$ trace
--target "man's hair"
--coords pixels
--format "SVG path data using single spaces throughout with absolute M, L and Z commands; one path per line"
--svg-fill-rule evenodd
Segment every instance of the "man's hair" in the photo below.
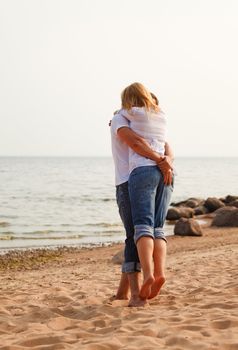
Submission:
M 152 110 L 158 111 L 159 109 L 158 105 L 155 102 L 149 90 L 140 83 L 137 82 L 130 85 L 123 90 L 121 96 L 122 108 L 129 110 L 133 107 L 144 107 L 149 110 L 150 109 L 154 109 Z

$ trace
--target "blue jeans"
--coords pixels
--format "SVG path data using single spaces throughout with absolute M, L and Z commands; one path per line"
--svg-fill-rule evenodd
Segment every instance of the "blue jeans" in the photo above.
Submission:
M 116 197 L 120 215 L 122 221 L 126 232 L 125 248 L 124 255 L 124 262 L 122 266 L 122 272 L 130 273 L 133 272 L 139 272 L 141 269 L 138 255 L 137 250 L 134 239 L 134 227 L 132 218 L 130 196 L 129 198 L 128 181 L 116 187 Z M 157 195 L 156 200 L 158 204 L 158 209 L 155 215 L 157 224 L 157 229 L 163 232 L 162 228 L 164 224 L 171 195 L 172 190 L 172 186 L 164 186 L 163 180 L 157 191 Z M 160 235 L 164 238 L 165 240 L 164 235 Z
M 173 189 L 173 185 L 167 186 L 164 185 L 162 174 L 157 166 L 143 166 L 134 169 L 130 175 L 128 183 L 131 205 L 131 210 L 134 229 L 134 238 L 135 244 L 142 237 L 144 236 L 166 240 L 163 228 L 171 196 Z
M 134 229 L 131 212 L 131 207 L 128 188 L 128 182 L 126 182 L 117 186 L 116 187 L 116 198 L 120 216 L 124 226 L 126 233 L 125 247 L 124 254 L 124 262 L 122 266 L 122 272 L 127 273 L 140 272 L 141 270 L 137 249 L 134 240 Z

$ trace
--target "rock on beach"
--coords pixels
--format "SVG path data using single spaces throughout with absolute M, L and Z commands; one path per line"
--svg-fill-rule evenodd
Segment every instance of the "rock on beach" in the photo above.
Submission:
M 233 227 L 238 227 L 238 208 L 229 206 L 227 206 L 219 209 L 215 212 L 215 216 L 212 222 L 212 226 L 217 226 L 224 227 L 222 226 Z
M 178 220 L 183 217 L 186 218 L 191 218 L 197 215 L 202 215 L 215 212 L 219 209 L 224 207 L 228 207 L 230 206 L 238 208 L 238 196 L 232 195 L 228 195 L 224 198 L 208 197 L 206 200 L 204 199 L 192 197 L 186 200 L 178 202 L 172 202 L 170 207 L 168 211 L 166 219 L 169 220 Z
M 211 197 L 207 198 L 204 204 L 204 205 L 208 210 L 209 212 L 213 212 L 218 209 L 225 206 L 225 204 L 219 199 L 214 197 Z
M 174 233 L 175 235 L 186 236 L 202 236 L 202 230 L 199 224 L 196 220 L 189 218 L 191 219 L 184 218 L 180 218 L 176 223 L 174 229 Z
M 183 217 L 185 218 L 189 218 L 193 217 L 194 213 L 194 210 L 192 208 L 180 207 L 173 207 L 168 209 L 166 220 L 177 220 Z

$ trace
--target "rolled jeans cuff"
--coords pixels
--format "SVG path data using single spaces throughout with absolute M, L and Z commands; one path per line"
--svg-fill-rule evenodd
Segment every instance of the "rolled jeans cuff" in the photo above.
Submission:
M 163 239 L 167 244 L 167 240 L 165 236 L 164 232 L 162 228 L 155 228 L 154 231 L 154 238 L 157 239 Z
M 141 272 L 141 267 L 140 263 L 136 262 L 124 262 L 122 265 L 122 273 L 130 273 Z
M 135 225 L 134 228 L 134 240 L 136 244 L 140 238 L 143 237 L 152 237 L 150 238 L 154 239 L 154 228 L 148 225 L 144 225 L 140 224 L 142 225 Z

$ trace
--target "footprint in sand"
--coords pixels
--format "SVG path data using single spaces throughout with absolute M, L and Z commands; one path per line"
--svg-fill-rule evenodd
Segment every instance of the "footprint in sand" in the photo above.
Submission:
M 226 329 L 231 327 L 232 323 L 230 320 L 217 320 L 219 321 L 215 321 L 211 322 L 212 327 L 215 329 Z
M 190 325 L 182 325 L 184 326 L 180 326 L 179 329 L 184 330 L 194 331 L 198 331 L 202 330 L 203 327 L 202 326 Z
M 179 336 L 170 336 L 166 341 L 165 345 L 168 346 L 174 346 L 176 345 L 181 346 L 187 349 L 193 349 L 193 343 L 187 339 L 183 337 Z
M 222 345 L 222 349 L 227 350 L 237 350 L 238 348 L 238 342 L 230 344 L 226 344 Z
M 29 339 L 26 340 L 20 343 L 19 344 L 19 345 L 27 347 L 31 349 L 32 348 L 41 345 L 53 345 L 59 343 L 63 341 L 62 337 L 52 336 L 47 336 L 43 337 L 37 337 Z
M 201 305 L 200 308 L 203 309 L 211 309 L 215 308 L 224 309 L 233 309 L 237 307 L 237 304 L 231 303 L 212 303 L 210 304 Z
M 72 327 L 73 325 L 72 319 L 71 321 L 70 319 L 63 317 L 57 317 L 55 318 L 50 320 L 47 324 L 48 327 L 53 330 L 64 330 Z

